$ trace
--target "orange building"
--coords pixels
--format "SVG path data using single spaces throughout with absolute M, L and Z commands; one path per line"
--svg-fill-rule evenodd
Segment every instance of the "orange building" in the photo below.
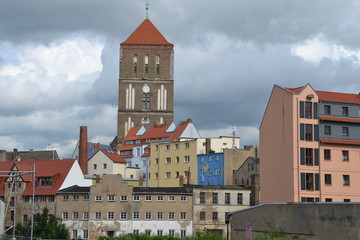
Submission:
M 260 199 L 262 203 L 271 202 L 360 202 L 360 94 L 352 94 L 332 92 L 315 91 L 309 83 L 305 86 L 297 88 L 284 88 L 274 85 L 260 128 L 260 156 L 261 160 L 260 177 Z

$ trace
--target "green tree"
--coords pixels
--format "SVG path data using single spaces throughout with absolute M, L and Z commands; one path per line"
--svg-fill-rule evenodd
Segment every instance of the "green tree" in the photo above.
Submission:
M 33 236 L 37 238 L 50 239 L 68 239 L 69 233 L 65 226 L 66 225 L 62 223 L 62 219 L 51 214 L 49 214 L 49 210 L 45 207 L 41 213 L 37 213 L 34 217 L 34 221 Z M 16 229 L 16 235 L 21 236 L 30 237 L 30 222 L 25 225 L 21 224 L 17 224 Z

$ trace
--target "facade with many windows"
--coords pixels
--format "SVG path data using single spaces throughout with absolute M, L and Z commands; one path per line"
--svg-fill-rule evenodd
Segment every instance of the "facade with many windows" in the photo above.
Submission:
M 299 88 L 285 88 L 274 86 L 260 129 L 260 153 L 262 166 L 260 170 L 261 192 L 261 202 L 283 201 L 288 202 L 347 202 L 360 201 L 360 165 L 359 161 L 360 149 L 360 98 L 358 94 L 350 94 L 333 92 L 315 91 L 309 84 Z

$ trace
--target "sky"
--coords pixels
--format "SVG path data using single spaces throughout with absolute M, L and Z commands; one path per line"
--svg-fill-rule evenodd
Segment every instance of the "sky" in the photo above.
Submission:
M 360 93 L 360 2 L 348 0 L 250 0 L 201 1 L 187 0 L 150 0 L 149 18 L 167 40 L 174 44 L 175 60 L 175 95 L 174 99 L 175 123 L 191 118 L 202 137 L 231 136 L 233 129 L 241 140 L 241 145 L 258 145 L 258 130 L 268 100 L 274 84 L 286 87 L 298 87 L 309 83 L 317 90 Z M 52 0 L 0 0 L 0 149 L 11 151 L 15 148 L 19 150 L 36 150 L 55 149 L 61 157 L 71 157 L 79 137 L 79 126 L 88 126 L 89 141 L 107 144 L 116 136 L 119 64 L 119 44 L 129 36 L 145 18 L 145 0 Z

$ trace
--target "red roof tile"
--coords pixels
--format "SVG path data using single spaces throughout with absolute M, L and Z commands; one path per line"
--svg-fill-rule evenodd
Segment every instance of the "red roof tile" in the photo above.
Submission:
M 128 162 L 122 157 L 124 156 L 120 156 L 118 153 L 111 151 L 111 154 L 109 151 L 102 149 L 103 150 L 99 150 L 101 151 L 110 159 L 114 162 L 118 163 L 122 163 L 126 164 Z
M 335 144 L 350 145 L 360 145 L 360 141 L 348 140 L 331 139 L 320 139 L 321 143 Z
M 180 122 L 173 134 L 171 136 L 170 140 L 178 140 L 181 136 L 186 128 L 190 122 L 188 121 L 184 121 Z
M 145 19 L 138 27 L 121 45 L 164 45 L 172 46 L 174 45 L 169 42 L 168 42 L 155 26 L 153 24 L 149 19 Z
M 321 101 L 336 102 L 349 103 L 360 104 L 360 94 L 354 94 L 344 93 L 332 92 L 320 91 L 316 91 L 317 95 L 318 93 L 319 98 Z
M 291 88 L 284 88 L 292 92 L 297 94 L 298 93 L 304 88 L 302 85 L 301 87 Z
M 321 116 L 320 115 L 320 120 L 329 121 L 347 122 L 358 123 L 360 123 L 360 119 L 349 118 L 337 117 Z

